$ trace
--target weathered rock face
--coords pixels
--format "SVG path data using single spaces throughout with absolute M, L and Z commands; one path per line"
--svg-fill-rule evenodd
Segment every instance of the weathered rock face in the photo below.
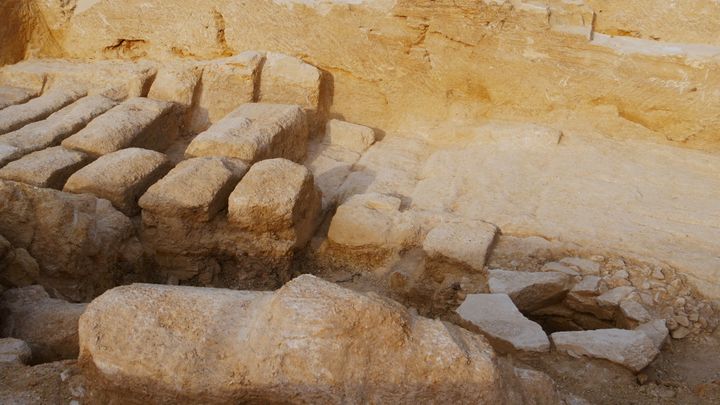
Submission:
M 28 282 L 41 284 L 46 287 L 55 289 L 67 298 L 78 301 L 88 299 L 117 284 L 125 276 L 132 277 L 132 273 L 139 269 L 139 258 L 140 252 L 134 230 L 129 219 L 113 208 L 109 201 L 95 198 L 89 195 L 73 195 L 54 190 L 37 188 L 9 181 L 0 181 L 0 232 L 16 250 L 23 249 L 39 264 L 39 275 L 29 275 Z
M 301 276 L 274 293 L 143 285 L 120 287 L 108 292 L 90 304 L 80 321 L 81 365 L 93 375 L 94 384 L 135 394 L 152 401 L 173 399 L 182 403 L 201 399 L 205 402 L 267 402 L 291 400 L 298 403 L 431 403 L 449 401 L 456 403 L 509 403 L 508 396 L 515 389 L 504 385 L 492 350 L 483 339 L 455 326 L 413 315 L 400 305 L 372 294 L 359 294 L 310 276 Z

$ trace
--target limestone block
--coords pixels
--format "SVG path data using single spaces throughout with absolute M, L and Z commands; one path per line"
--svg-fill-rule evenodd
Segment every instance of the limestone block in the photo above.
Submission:
M 289 105 L 252 103 L 242 105 L 227 116 L 193 139 L 186 151 L 187 157 L 221 156 L 243 160 L 249 163 L 253 163 L 264 159 L 281 158 L 299 162 L 305 157 L 307 146 L 308 130 L 305 115 L 299 106 Z
M 66 181 L 73 173 L 87 164 L 90 160 L 88 156 L 84 153 L 63 148 L 62 146 L 58 146 L 31 153 L 18 160 L 12 162 L 0 169 L 0 179 L 11 180 L 21 182 L 39 187 L 58 189 L 62 189 Z
M 650 322 L 652 319 L 646 308 L 641 304 L 636 301 L 626 299 L 620 303 L 620 311 L 625 322 L 631 325 L 636 325 L 639 323 L 643 323 Z
M 610 290 L 598 296 L 596 300 L 600 306 L 604 307 L 617 308 L 620 304 L 620 302 L 626 298 L 630 294 L 635 291 L 634 287 L 628 286 L 621 286 Z
M 34 362 L 46 362 L 64 359 L 75 359 L 78 354 L 78 320 L 85 309 L 86 304 L 74 304 L 58 299 L 51 298 L 41 286 L 31 286 L 22 288 L 7 290 L 0 297 L 0 312 L 5 315 L 0 321 L 0 333 L 4 336 L 20 339 L 28 343 L 32 351 Z
M 13 363 L 28 364 L 32 356 L 32 352 L 27 343 L 21 340 L 13 338 L 0 338 L 0 363 Z
M 475 326 L 484 334 L 490 338 L 518 350 L 538 352 L 547 352 L 550 348 L 548 337 L 539 325 L 523 316 L 507 294 L 470 294 L 456 311 L 464 320 Z
M 142 209 L 163 216 L 177 217 L 206 222 L 210 220 L 219 212 L 227 207 L 228 198 L 238 182 L 247 171 L 248 167 L 244 163 L 225 158 L 194 158 L 182 162 L 169 172 L 163 179 L 152 185 L 140 199 L 139 204 Z
M 259 101 L 266 103 L 298 104 L 304 108 L 308 115 L 309 126 L 314 129 L 316 125 L 321 123 L 323 112 L 321 88 L 322 75 L 319 69 L 297 58 L 280 53 L 268 52 L 263 66 L 261 79 Z
M 669 337 L 669 331 L 666 325 L 666 321 L 663 319 L 658 319 L 639 325 L 635 330 L 645 333 L 653 342 L 658 350 L 661 350 L 667 341 Z
M 349 248 L 376 249 L 380 250 L 401 248 L 407 246 L 416 241 L 419 228 L 412 218 L 400 211 L 401 200 L 395 197 L 374 193 L 360 194 L 353 196 L 337 208 L 336 212 L 332 219 L 328 233 L 328 238 L 332 243 Z
M 37 96 L 40 93 L 36 90 L 34 90 L 17 87 L 9 86 L 0 86 L 0 110 L 13 105 L 20 104 L 24 103 L 28 101 L 32 98 Z
M 139 213 L 138 199 L 145 193 L 150 186 L 164 176 L 171 168 L 171 163 L 164 154 L 149 150 L 137 148 L 129 148 L 105 155 L 73 174 L 65 184 L 64 191 L 75 193 L 88 193 L 108 200 L 119 210 L 129 216 Z
M 551 338 L 557 350 L 575 357 L 587 356 L 588 357 L 605 359 L 624 366 L 636 372 L 640 371 L 652 362 L 659 353 L 654 342 L 644 332 L 619 329 L 602 329 L 598 330 L 573 332 L 557 332 L 552 334 Z
M 301 243 L 308 240 L 318 223 L 321 201 L 321 194 L 314 184 L 313 177 L 310 171 L 302 165 L 283 159 L 270 159 L 254 164 L 233 191 L 229 198 L 228 219 L 233 224 L 253 233 L 280 233 L 291 229 Z
M 477 271 L 481 271 L 484 267 L 487 255 L 495 239 L 497 228 L 493 225 L 485 222 L 467 220 L 469 221 L 443 224 L 431 230 L 424 239 L 423 249 L 429 257 L 464 264 Z
M 30 123 L 44 119 L 53 113 L 86 95 L 85 90 L 59 89 L 46 92 L 46 93 L 23 104 L 10 106 L 4 109 L 0 110 L 0 134 L 4 134 L 22 127 Z
M 216 402 L 235 402 L 240 398 L 260 403 L 286 402 L 291 397 L 295 402 L 321 404 L 344 403 L 409 403 L 435 402 L 508 404 L 508 394 L 519 388 L 503 384 L 503 376 L 491 347 L 480 337 L 453 325 L 415 315 L 396 303 L 373 294 L 358 293 L 305 274 L 275 292 L 258 292 L 140 284 L 113 289 L 91 303 L 80 321 L 81 352 L 79 361 L 91 383 L 116 389 L 126 394 L 143 393 L 150 402 L 190 403 L 206 401 L 210 392 Z
M 308 152 L 308 156 L 304 163 L 312 172 L 316 183 L 323 195 L 323 211 L 327 211 L 329 208 L 334 206 L 339 200 L 341 186 L 352 170 L 353 164 L 360 158 L 360 154 L 343 147 L 323 142 L 311 144 Z
M 118 105 L 91 122 L 83 129 L 63 141 L 62 145 L 70 149 L 79 150 L 96 157 L 131 147 L 143 148 L 161 151 L 166 149 L 177 136 L 179 129 L 179 120 L 177 108 L 172 103 L 141 98 L 132 98 Z
M 362 153 L 375 143 L 375 131 L 371 128 L 335 119 L 327 121 L 325 132 L 325 140 L 331 144 L 341 146 L 357 153 Z
M 2 167 L 9 162 L 18 158 L 22 155 L 22 151 L 16 147 L 6 144 L 0 143 L 0 167 Z
M 498 270 L 489 270 L 488 282 L 490 293 L 502 293 L 507 294 L 520 311 L 532 311 L 552 304 L 561 301 L 571 286 L 570 276 L 557 272 L 529 272 Z
M 609 320 L 614 318 L 615 308 L 611 306 L 603 309 L 598 303 L 597 299 L 600 294 L 600 277 L 596 276 L 586 276 L 571 289 L 565 300 L 566 305 L 571 308 L 578 311 L 595 315 L 599 318 Z
M 203 70 L 202 67 L 196 64 L 170 64 L 160 67 L 156 77 L 151 86 L 147 98 L 174 103 L 189 108 L 193 103 L 195 93 L 201 78 Z
M 58 145 L 63 140 L 84 127 L 92 120 L 116 105 L 115 101 L 99 95 L 82 98 L 54 113 L 47 118 L 27 125 L 19 129 L 0 136 L 0 143 L 11 145 L 16 147 L 24 154 L 40 150 L 52 146 Z
M 561 263 L 577 268 L 582 274 L 587 275 L 598 275 L 600 271 L 600 267 L 599 263 L 586 259 L 574 257 L 568 257 L 560 260 Z
M 260 52 L 247 51 L 231 57 L 213 60 L 203 65 L 202 79 L 198 98 L 198 102 L 193 111 L 191 129 L 195 132 L 200 132 L 205 130 L 211 125 L 222 119 L 242 104 L 257 101 L 256 90 L 260 77 L 260 70 L 264 57 Z
M 128 218 L 113 208 L 110 202 L 87 195 L 77 195 L 44 188 L 37 188 L 21 183 L 0 180 L 0 233 L 17 249 L 25 249 L 39 265 L 39 274 L 33 277 L 35 282 L 57 291 L 64 296 L 75 301 L 88 300 L 116 284 L 122 276 L 140 272 L 139 257 L 136 247 L 138 243 L 132 223 Z

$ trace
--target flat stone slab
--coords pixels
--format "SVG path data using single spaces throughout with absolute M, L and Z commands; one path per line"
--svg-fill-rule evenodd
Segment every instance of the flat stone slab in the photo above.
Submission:
M 61 146 L 57 146 L 32 153 L 10 163 L 0 169 L 0 178 L 7 180 L 17 181 L 38 187 L 51 188 L 61 190 L 69 176 L 90 162 L 90 158 L 85 154 L 81 152 L 66 149 Z
M 511 346 L 517 350 L 540 352 L 550 351 L 550 343 L 546 334 L 539 325 L 523 316 L 507 294 L 470 294 L 456 311 L 463 319 L 478 327 L 480 331 L 491 338 Z
M 446 223 L 432 229 L 427 235 L 423 243 L 423 249 L 429 257 L 443 259 L 464 264 L 480 272 L 484 267 L 487 254 L 495 239 L 497 229 L 494 225 L 480 221 L 469 220 L 461 223 Z
M 0 341 L 0 363 L 13 363 L 28 364 L 32 356 L 32 351 L 28 344 L 22 340 L 13 338 L 2 338 Z
M 14 146 L 25 154 L 53 146 L 59 145 L 61 141 L 83 128 L 92 120 L 115 106 L 116 102 L 108 98 L 97 95 L 84 97 L 52 114 L 46 119 L 29 124 L 19 129 L 0 136 L 0 142 Z
M 305 114 L 300 106 L 292 105 L 252 103 L 243 105 L 199 135 L 191 142 L 186 151 L 186 157 L 220 156 L 239 159 L 251 163 L 266 159 L 281 158 L 299 162 L 304 158 L 307 150 L 308 127 Z
M 37 96 L 39 93 L 38 91 L 19 87 L 9 86 L 0 86 L 0 110 L 1 110 L 12 105 L 20 104 L 24 103 L 28 101 L 32 98 Z
M 228 218 L 230 222 L 244 229 L 255 233 L 291 231 L 301 240 L 309 238 L 317 223 L 321 207 L 321 194 L 314 184 L 312 173 L 305 167 L 285 159 L 272 159 L 262 161 L 253 165 L 229 197 Z
M 152 185 L 140 199 L 139 204 L 142 209 L 163 216 L 187 218 L 205 222 L 210 220 L 220 211 L 227 207 L 228 198 L 239 181 L 249 168 L 244 163 L 225 158 L 215 158 L 209 157 L 189 159 L 180 163 L 158 182 Z
M 137 97 L 128 100 L 118 105 L 88 124 L 84 129 L 64 140 L 62 145 L 68 148 L 82 151 L 96 157 L 114 152 L 126 148 L 133 147 L 164 151 L 177 136 L 179 129 L 179 118 L 176 106 L 172 103 Z
M 532 311 L 552 304 L 561 301 L 571 286 L 571 278 L 567 274 L 556 272 L 528 272 L 497 270 L 490 270 L 488 280 L 490 292 L 508 294 L 520 311 Z
M 86 95 L 85 90 L 61 89 L 47 91 L 42 95 L 31 100 L 23 104 L 13 105 L 0 110 L 0 134 L 4 134 L 20 128 L 30 123 L 44 119 L 62 108 Z
M 557 350 L 568 354 L 574 357 L 584 356 L 603 359 L 622 365 L 636 372 L 640 371 L 652 362 L 659 353 L 655 343 L 644 332 L 619 329 L 601 329 L 597 330 L 572 332 L 557 332 L 552 334 L 551 338 Z
M 667 341 L 669 336 L 669 331 L 667 327 L 665 319 L 658 319 L 639 325 L 634 331 L 639 331 L 645 333 L 653 342 L 658 350 L 661 350 L 664 345 Z
M 164 154 L 154 151 L 137 148 L 129 148 L 105 155 L 73 174 L 67 181 L 63 190 L 67 192 L 78 193 L 88 193 L 108 200 L 119 210 L 129 216 L 135 216 L 139 211 L 138 200 L 150 186 L 164 176 L 171 168 L 171 163 Z

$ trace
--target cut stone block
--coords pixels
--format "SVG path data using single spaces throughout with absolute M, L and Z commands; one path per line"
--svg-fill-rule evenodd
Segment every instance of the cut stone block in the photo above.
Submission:
M 27 89 L 18 87 L 8 86 L 0 86 L 0 110 L 13 105 L 20 104 L 24 103 L 28 101 L 32 98 L 37 96 L 39 92 L 35 90 Z
M 600 330 L 569 332 L 555 332 L 551 336 L 557 350 L 568 354 L 574 357 L 584 356 L 603 359 L 622 365 L 636 372 L 640 371 L 652 362 L 659 353 L 655 344 L 644 332 L 619 329 L 600 329 Z
M 91 122 L 84 129 L 64 140 L 61 144 L 67 148 L 83 151 L 95 157 L 118 151 L 125 148 L 134 147 L 161 151 L 166 149 L 178 135 L 179 129 L 179 120 L 177 108 L 172 103 L 141 98 L 133 98 L 122 103 Z
M 81 90 L 63 89 L 49 91 L 42 95 L 23 104 L 10 106 L 4 109 L 0 110 L 0 135 L 13 131 L 33 122 L 45 119 L 53 113 L 84 96 L 86 92 Z
M 259 101 L 269 103 L 297 104 L 303 107 L 308 114 L 308 121 L 313 129 L 320 120 L 321 108 L 321 84 L 322 74 L 317 68 L 297 58 L 279 53 L 268 52 L 263 66 L 260 84 L 260 92 Z
M 105 155 L 72 175 L 65 184 L 64 191 L 75 193 L 88 193 L 109 200 L 116 208 L 130 217 L 140 212 L 137 202 L 141 195 L 154 183 L 164 176 L 171 168 L 171 163 L 164 154 L 154 151 L 137 148 L 129 148 Z
M 335 119 L 331 119 L 326 125 L 325 140 L 331 144 L 341 146 L 357 153 L 364 153 L 371 145 L 375 143 L 375 131 L 371 128 Z
M 302 165 L 283 159 L 272 159 L 262 161 L 253 165 L 234 190 L 229 199 L 229 221 L 245 230 L 256 233 L 292 231 L 300 243 L 309 239 L 317 224 L 321 207 L 321 194 L 314 184 L 313 177 L 310 171 Z
M 57 146 L 32 153 L 8 164 L 0 170 L 0 178 L 7 180 L 17 181 L 38 187 L 58 189 L 62 189 L 67 179 L 75 172 L 84 166 L 91 160 L 87 155 L 81 152 L 66 149 L 61 146 Z
M 196 158 L 181 162 L 162 179 L 150 187 L 146 193 L 139 199 L 139 204 L 142 209 L 164 216 L 187 218 L 205 222 L 210 220 L 220 211 L 227 207 L 228 198 L 238 182 L 249 168 L 244 163 L 225 158 Z
M 116 103 L 110 99 L 102 96 L 97 95 L 82 98 L 54 113 L 44 120 L 32 123 L 12 132 L 0 136 L 0 143 L 8 144 L 16 147 L 24 154 L 40 150 L 52 146 L 58 145 L 64 139 L 80 130 L 95 118 L 112 108 Z
M 28 364 L 32 356 L 32 352 L 27 343 L 22 340 L 11 338 L 2 338 L 0 341 L 0 363 L 11 363 Z
M 508 295 L 504 294 L 470 294 L 456 311 L 463 319 L 474 325 L 484 334 L 490 338 L 512 347 L 517 350 L 540 352 L 550 351 L 550 344 L 547 336 L 540 326 L 522 315 Z
M 252 104 L 243 105 L 196 137 L 187 148 L 186 157 L 220 156 L 238 159 L 251 163 L 266 159 L 281 158 L 299 162 L 305 157 L 307 146 L 308 130 L 305 114 L 299 106 L 293 105 L 267 104 Z
M 571 284 L 570 276 L 556 272 L 528 272 L 497 270 L 490 270 L 488 284 L 491 293 L 502 293 L 507 294 L 521 311 L 532 311 L 552 304 L 561 301 L 570 288 Z
M 247 51 L 235 56 L 212 61 L 203 66 L 203 70 L 197 105 L 194 108 L 192 120 L 192 131 L 197 132 L 203 131 L 229 114 L 240 105 L 257 101 L 256 89 L 259 78 L 259 71 L 264 58 L 262 54 L 252 51 Z
M 461 223 L 446 223 L 432 229 L 427 235 L 423 243 L 423 249 L 430 258 L 440 259 L 463 264 L 480 272 L 484 267 L 488 252 L 494 242 L 497 230 L 494 225 L 480 221 L 469 220 Z
M 163 101 L 175 103 L 189 108 L 193 103 L 196 90 L 202 74 L 202 67 L 195 64 L 174 64 L 161 67 L 158 71 L 157 75 L 148 94 L 148 98 Z
M 2 167 L 8 163 L 22 156 L 22 151 L 16 147 L 6 144 L 0 143 L 0 167 Z

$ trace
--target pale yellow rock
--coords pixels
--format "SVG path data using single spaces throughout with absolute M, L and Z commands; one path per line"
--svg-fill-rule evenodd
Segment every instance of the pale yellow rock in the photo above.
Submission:
M 12 105 L 21 104 L 26 102 L 32 98 L 38 95 L 38 91 L 18 87 L 6 86 L 0 86 L 0 110 Z
M 479 221 L 466 221 L 468 222 L 446 223 L 436 227 L 427 234 L 422 245 L 424 251 L 431 258 L 444 260 L 465 265 L 476 271 L 482 271 L 490 249 L 495 240 L 497 229 L 494 225 Z
M 21 182 L 38 187 L 58 189 L 62 189 L 67 179 L 76 171 L 90 162 L 90 158 L 85 154 L 81 152 L 66 149 L 61 146 L 57 146 L 32 153 L 8 164 L 4 167 L 0 169 L 0 179 L 11 180 Z
M 372 294 L 360 294 L 306 274 L 292 281 L 274 293 L 150 285 L 141 284 L 116 288 L 92 302 L 80 320 L 81 363 L 93 383 L 106 384 L 129 394 L 143 392 L 159 403 L 172 398 L 174 402 L 187 403 L 205 400 L 209 394 L 218 402 L 235 401 L 237 397 L 266 402 L 293 400 L 319 404 L 368 402 L 408 404 L 422 402 L 487 403 L 508 404 L 510 393 L 523 388 L 504 384 L 504 378 L 491 347 L 480 337 L 450 324 L 413 315 L 400 305 Z
M 0 135 L 13 131 L 33 122 L 42 120 L 69 104 L 84 96 L 86 91 L 76 89 L 72 90 L 56 90 L 48 92 L 39 97 L 35 98 L 24 104 L 14 105 L 6 108 L 0 111 Z
M 325 140 L 331 144 L 343 147 L 358 153 L 364 153 L 375 141 L 375 131 L 371 128 L 335 119 L 327 121 L 325 132 Z
M 149 150 L 137 148 L 129 148 L 105 155 L 73 174 L 67 181 L 63 189 L 65 191 L 79 194 L 86 193 L 109 200 L 117 209 L 129 216 L 133 216 L 139 212 L 138 200 L 147 190 L 154 183 L 164 176 L 171 168 L 171 164 L 164 154 Z

